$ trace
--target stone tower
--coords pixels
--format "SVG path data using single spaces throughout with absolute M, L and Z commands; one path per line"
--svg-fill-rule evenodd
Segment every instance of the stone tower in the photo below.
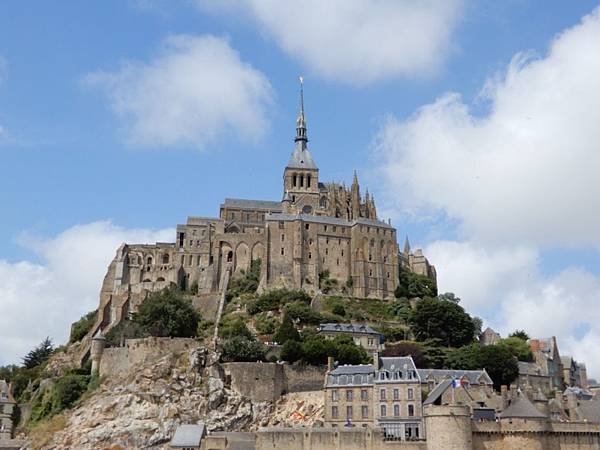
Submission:
M 424 414 L 427 444 L 427 450 L 473 450 L 472 440 L 471 417 L 469 406 L 445 406 L 429 405 L 424 407 L 423 414 Z
M 303 90 L 303 81 L 301 76 L 300 103 L 300 108 L 296 123 L 296 127 L 295 146 L 289 161 L 284 171 L 284 195 L 289 195 L 291 198 L 291 210 L 305 214 L 313 214 L 319 205 L 319 189 L 318 174 L 319 170 L 314 161 L 308 149 L 307 144 L 308 140 L 306 123 L 304 111 Z

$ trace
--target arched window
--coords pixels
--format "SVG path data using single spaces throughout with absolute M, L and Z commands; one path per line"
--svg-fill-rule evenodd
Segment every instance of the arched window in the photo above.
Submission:
M 300 175 L 300 187 L 304 187 L 304 175 Z
M 311 176 L 309 173 L 307 176 L 307 181 L 306 185 L 308 189 L 309 188 L 311 187 Z
M 168 264 L 169 262 L 169 255 L 167 254 L 163 254 L 162 261 L 163 264 Z
M 324 196 L 320 198 L 319 205 L 322 208 L 326 208 L 327 206 L 327 198 Z
M 148 256 L 147 259 L 147 265 L 152 265 L 152 262 L 153 260 L 151 256 Z
M 233 251 L 229 251 L 227 255 L 227 262 L 232 262 L 233 256 Z

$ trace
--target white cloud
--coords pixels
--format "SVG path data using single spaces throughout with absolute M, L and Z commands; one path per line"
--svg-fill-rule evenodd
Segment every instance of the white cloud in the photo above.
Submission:
M 75 226 L 52 238 L 42 239 L 24 235 L 20 238 L 21 244 L 35 252 L 42 262 L 23 261 L 15 263 L 0 260 L 0 341 L 2 345 L 0 356 L 0 365 L 19 362 L 21 357 L 48 335 L 57 343 L 64 343 L 68 338 L 71 323 L 98 306 L 100 288 L 104 274 L 119 245 L 123 242 L 139 243 L 167 242 L 173 239 L 173 230 L 124 229 L 107 222 L 95 222 L 88 224 Z
M 557 336 L 560 354 L 571 355 L 576 359 L 587 363 L 590 376 L 600 376 L 600 330 L 596 327 L 600 320 L 600 308 L 593 305 L 600 305 L 600 278 L 580 268 L 570 267 L 553 276 L 544 276 L 539 269 L 539 259 L 535 250 L 508 246 L 491 250 L 484 250 L 470 242 L 438 241 L 425 248 L 426 254 L 438 265 L 438 280 L 440 292 L 455 292 L 461 299 L 461 303 L 469 313 L 483 317 L 488 325 L 501 332 L 503 336 L 518 329 L 524 329 L 533 337 L 544 337 Z
M 538 337 L 558 336 L 560 351 L 587 363 L 591 375 L 600 376 L 600 277 L 567 262 L 558 274 L 544 274 L 541 250 L 548 249 L 600 247 L 600 178 L 598 174 L 600 167 L 600 53 L 596 50 L 600 37 L 600 9 L 596 9 L 580 23 L 556 36 L 544 57 L 534 57 L 529 53 L 516 55 L 504 73 L 488 80 L 474 104 L 466 104 L 457 93 L 445 93 L 404 121 L 390 118 L 381 129 L 376 142 L 376 157 L 381 158 L 382 186 L 386 207 L 412 214 L 439 217 L 443 225 L 456 228 L 460 241 L 436 241 L 426 247 L 425 252 L 438 269 L 440 290 L 456 292 L 469 312 L 483 317 L 487 323 L 504 334 L 521 328 Z
M 205 11 L 225 12 L 237 17 L 241 13 L 245 13 L 285 52 L 297 59 L 310 70 L 323 77 L 344 82 L 362 84 L 395 77 L 430 75 L 440 68 L 452 47 L 451 42 L 452 34 L 461 16 L 464 0 L 427 0 L 423 1 L 403 0 L 310 0 L 294 1 L 268 0 L 197 0 L 197 4 Z
M 536 59 L 524 54 L 516 55 L 503 76 L 489 80 L 481 93 L 490 110 L 479 117 L 454 93 L 445 93 L 436 102 L 423 107 L 405 122 L 390 119 L 379 135 L 378 150 L 385 163 L 382 167 L 389 201 L 401 208 L 441 212 L 459 223 L 463 236 L 472 236 L 488 242 L 551 246 L 600 246 L 600 201 L 599 152 L 600 130 L 600 57 L 597 46 L 600 40 L 600 9 L 596 9 L 579 24 L 557 36 L 545 57 Z
M 111 107 L 117 116 L 123 120 L 128 141 L 135 145 L 156 147 L 177 145 L 202 147 L 219 135 L 233 132 L 244 138 L 255 140 L 263 135 L 268 128 L 267 110 L 273 99 L 273 91 L 267 78 L 260 72 L 241 60 L 237 52 L 231 48 L 226 40 L 209 35 L 200 37 L 185 35 L 176 35 L 166 39 L 158 55 L 150 62 L 126 61 L 117 72 L 99 71 L 85 76 L 86 83 L 104 88 L 107 92 Z

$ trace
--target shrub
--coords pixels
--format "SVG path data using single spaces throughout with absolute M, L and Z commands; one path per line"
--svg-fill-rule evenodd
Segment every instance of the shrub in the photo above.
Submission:
M 274 341 L 280 344 L 285 344 L 288 340 L 296 341 L 300 341 L 300 336 L 298 332 L 295 327 L 291 318 L 288 314 L 285 314 L 283 318 L 282 322 L 277 332 L 273 337 Z
M 311 297 L 306 292 L 293 290 L 281 289 L 277 289 L 266 292 L 260 296 L 254 301 L 248 304 L 248 312 L 253 315 L 261 312 L 278 310 L 283 305 L 288 303 L 297 302 L 310 303 Z
M 221 357 L 224 362 L 245 362 L 264 361 L 267 350 L 266 346 L 254 340 L 250 340 L 244 337 L 236 336 L 224 341 L 222 345 L 222 353 Z
M 277 318 L 273 317 L 267 317 L 266 313 L 262 313 L 256 317 L 255 322 L 255 328 L 260 334 L 269 335 L 274 333 L 276 329 L 279 322 Z
M 82 317 L 76 322 L 71 326 L 71 331 L 69 341 L 69 343 L 77 342 L 87 335 L 95 323 L 97 319 L 97 310 L 88 313 Z
M 247 339 L 253 339 L 254 337 L 252 333 L 248 328 L 244 320 L 240 317 L 230 320 L 222 320 L 219 329 L 219 335 L 221 338 L 228 339 L 235 337 L 243 337 Z
M 420 343 L 409 341 L 402 341 L 395 344 L 391 344 L 387 345 L 381 354 L 382 356 L 391 357 L 411 356 L 417 368 L 422 368 L 426 367 L 425 352 L 423 347 Z
M 302 324 L 311 324 L 315 325 L 320 323 L 322 319 L 321 315 L 317 312 L 313 310 L 310 306 L 304 303 L 297 301 L 292 303 L 285 305 L 284 309 L 284 313 L 289 316 L 292 320 L 296 321 Z
M 142 327 L 143 330 L 153 336 L 166 337 L 191 337 L 195 336 L 198 323 L 201 318 L 199 314 L 193 307 L 190 301 L 183 298 L 178 291 L 171 289 L 165 290 L 152 294 L 142 302 L 137 313 L 134 316 L 134 322 Z
M 228 287 L 228 297 L 230 298 L 237 297 L 243 294 L 252 294 L 256 292 L 260 281 L 261 263 L 261 259 L 256 259 L 251 261 L 250 267 L 248 271 L 242 275 L 242 277 L 231 280 Z

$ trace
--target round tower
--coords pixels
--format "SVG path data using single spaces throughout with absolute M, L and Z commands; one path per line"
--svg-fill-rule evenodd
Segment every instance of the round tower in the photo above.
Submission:
M 99 373 L 100 364 L 102 356 L 106 343 L 106 340 L 100 333 L 95 336 L 92 340 L 90 351 L 90 357 L 92 362 L 91 373 Z
M 429 405 L 424 407 L 424 416 L 427 446 L 427 450 L 473 450 L 472 440 L 471 417 L 469 406 L 445 406 Z

